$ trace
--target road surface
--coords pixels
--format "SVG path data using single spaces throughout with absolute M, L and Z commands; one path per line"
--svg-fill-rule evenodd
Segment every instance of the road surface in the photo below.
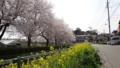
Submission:
M 94 48 L 96 48 L 99 52 L 99 54 L 103 63 L 105 66 L 105 68 L 120 68 L 120 45 L 102 45 L 96 44 L 92 44 Z

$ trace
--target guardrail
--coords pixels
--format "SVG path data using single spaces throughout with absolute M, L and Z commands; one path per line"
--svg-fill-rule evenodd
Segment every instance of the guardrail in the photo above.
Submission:
M 24 60 L 31 59 L 35 57 L 45 56 L 48 55 L 53 54 L 57 52 L 66 50 L 68 49 L 64 49 L 60 50 L 54 51 L 43 53 L 37 54 L 26 56 L 21 57 L 19 56 L 16 58 L 9 59 L 2 61 L 0 61 L 0 68 L 5 65 L 7 65 L 12 62 L 14 63 L 17 62 L 18 68 L 22 68 L 20 67 L 21 65 L 21 61 L 19 60 Z

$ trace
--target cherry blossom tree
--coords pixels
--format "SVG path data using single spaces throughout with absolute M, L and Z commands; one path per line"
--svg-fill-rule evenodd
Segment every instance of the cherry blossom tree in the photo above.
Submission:
M 62 43 L 64 42 L 69 43 L 73 41 L 74 41 L 74 37 L 73 32 L 64 21 L 63 19 L 58 19 L 60 18 L 55 17 L 54 13 L 52 13 L 52 7 L 53 7 L 51 3 L 46 0 L 28 0 L 24 3 L 23 4 L 24 0 L 13 0 L 14 1 L 18 1 L 16 2 L 15 3 L 14 5 L 14 2 L 12 2 L 12 0 L 7 0 L 10 5 L 12 5 L 16 7 L 17 9 L 16 11 L 10 10 L 11 11 L 10 13 L 10 17 L 8 16 L 5 18 L 1 18 L 2 20 L 4 19 L 10 23 L 8 24 L 11 24 L 14 29 L 12 30 L 14 31 L 18 33 L 19 33 L 27 38 L 28 42 L 28 46 L 30 46 L 32 40 L 31 38 L 39 36 L 43 37 L 46 41 L 46 46 L 48 46 L 50 42 L 55 42 L 55 45 L 58 45 L 58 43 Z M 18 9 L 16 5 L 20 6 L 19 7 L 19 9 Z M 23 8 L 20 8 L 21 7 Z
M 57 43 L 63 43 L 64 42 L 69 43 L 75 40 L 73 39 L 75 38 L 72 31 L 68 26 L 67 23 L 66 25 L 63 19 L 56 18 L 53 29 L 55 31 L 51 34 L 55 35 L 52 37 L 54 37 L 54 41 L 56 46 L 59 44 Z
M 50 45 L 49 44 L 53 39 L 54 33 L 54 29 L 52 29 L 56 26 L 52 23 L 54 23 L 54 17 L 55 19 L 54 14 L 50 13 L 49 13 L 47 17 L 45 18 L 46 20 L 44 22 L 43 26 L 40 28 L 42 28 L 40 36 L 44 37 L 46 41 L 46 46 Z
M 38 34 L 42 33 L 43 28 L 47 26 L 45 26 L 46 24 L 46 20 L 48 16 L 51 12 L 52 5 L 48 2 L 45 0 L 33 0 L 35 1 L 27 0 L 31 2 L 30 4 L 26 5 L 27 7 L 24 11 L 24 15 L 22 15 L 17 19 L 16 19 L 14 24 L 13 24 L 16 29 L 17 31 L 18 29 L 18 33 L 19 32 L 28 38 L 28 46 L 30 46 L 31 41 L 31 37 L 37 36 Z
M 27 5 L 28 2 L 25 0 L 0 0 L 0 27 L 1 35 L 0 33 L 0 38 L 1 40 L 5 32 L 7 27 L 12 24 L 17 17 L 22 14 L 22 10 L 23 11 L 25 6 L 23 5 Z

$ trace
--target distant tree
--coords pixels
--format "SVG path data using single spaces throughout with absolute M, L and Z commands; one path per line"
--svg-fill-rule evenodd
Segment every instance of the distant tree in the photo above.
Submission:
M 54 30 L 55 25 L 53 24 L 54 22 L 54 14 L 50 13 L 50 15 L 49 13 L 45 21 L 44 22 L 43 26 L 41 27 L 41 31 L 40 36 L 42 36 L 46 41 L 46 46 L 48 46 L 51 40 L 52 42 L 53 40 L 54 32 L 55 28 Z
M 57 19 L 56 22 L 54 29 L 54 36 L 55 44 L 57 47 L 58 43 L 64 43 L 62 42 L 69 43 L 75 41 L 75 37 L 72 30 L 69 28 L 67 24 L 66 25 L 63 19 Z
M 98 35 L 97 30 L 95 29 L 91 31 L 87 30 L 89 31 L 85 31 L 87 32 L 87 36 L 88 34 L 91 35 Z
M 99 30 L 95 29 L 93 30 L 92 31 L 93 36 L 94 35 L 98 35 L 98 31 Z
M 87 32 L 86 30 L 87 34 L 87 35 L 92 33 L 92 32 L 88 30 Z
M 65 42 L 67 43 L 70 42 L 74 41 L 75 38 L 71 29 L 69 29 L 67 23 L 66 25 L 63 19 L 55 18 L 53 16 L 53 19 L 51 15 L 50 20 L 49 19 L 46 23 L 46 27 L 42 27 L 44 28 L 42 32 L 41 36 L 45 38 L 46 42 L 46 45 L 47 47 L 50 42 L 55 42 L 56 47 L 58 44 L 59 42 L 59 44 Z
M 81 29 L 80 28 L 76 28 L 76 30 L 74 30 L 74 34 L 76 35 L 80 35 L 81 33 Z

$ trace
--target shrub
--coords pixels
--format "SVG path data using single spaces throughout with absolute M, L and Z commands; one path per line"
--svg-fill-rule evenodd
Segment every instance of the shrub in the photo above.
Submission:
M 50 51 L 50 48 L 49 50 L 50 46 L 47 47 L 45 46 L 41 47 L 1 47 L 0 50 L 0 56 L 1 54 L 0 59 L 8 59 L 16 57 L 18 55 L 27 53 L 41 51 L 42 50 L 46 51 Z M 68 47 L 66 46 L 62 45 L 64 46 L 54 46 L 55 49 L 64 48 Z
M 5 44 L 4 44 L 0 42 L 0 47 L 5 47 Z
M 98 44 L 106 44 L 103 42 L 98 42 Z

